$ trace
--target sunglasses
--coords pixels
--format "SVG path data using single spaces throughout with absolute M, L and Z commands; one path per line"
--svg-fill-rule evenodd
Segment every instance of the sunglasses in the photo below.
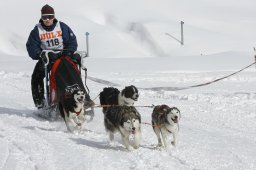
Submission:
M 43 20 L 49 20 L 54 19 L 54 15 L 52 14 L 48 14 L 46 15 L 42 15 L 41 18 Z

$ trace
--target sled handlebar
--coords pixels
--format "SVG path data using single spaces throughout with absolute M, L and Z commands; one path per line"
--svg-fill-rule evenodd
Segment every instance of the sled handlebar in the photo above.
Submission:
M 44 50 L 41 52 L 41 56 L 44 51 L 45 53 L 45 58 L 42 59 L 43 62 L 46 67 L 49 63 L 49 58 L 48 53 L 50 52 L 54 52 L 50 50 Z
M 43 51 L 48 52 L 54 52 L 54 53 L 66 51 L 71 51 L 73 50 L 63 49 L 52 49 L 50 50 L 42 50 L 43 53 Z M 77 53 L 81 55 L 81 57 L 90 57 L 86 54 L 89 54 L 85 51 L 80 51 L 78 50 L 74 52 L 74 54 Z
M 65 49 L 61 50 L 57 49 L 54 49 L 50 50 L 42 50 L 41 55 L 44 51 L 45 53 L 45 60 L 43 60 L 44 64 L 44 65 L 48 65 L 49 63 L 49 58 L 48 53 L 51 52 L 56 53 L 60 53 L 64 51 L 72 51 L 70 50 Z M 83 59 L 89 56 L 86 54 L 89 54 L 85 51 L 75 51 L 74 54 L 78 54 L 82 57 L 80 58 Z

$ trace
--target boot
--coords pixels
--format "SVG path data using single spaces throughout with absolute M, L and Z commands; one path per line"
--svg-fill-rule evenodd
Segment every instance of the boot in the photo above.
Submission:
M 45 107 L 45 100 L 43 99 L 35 99 L 34 104 L 35 102 L 35 107 L 38 107 L 36 108 L 41 109 Z

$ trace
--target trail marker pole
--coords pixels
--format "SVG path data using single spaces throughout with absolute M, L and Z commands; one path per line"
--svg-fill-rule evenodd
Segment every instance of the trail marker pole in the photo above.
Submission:
M 181 26 L 181 39 L 180 40 L 177 38 L 168 33 L 164 33 L 167 35 L 177 41 L 182 45 L 184 45 L 184 33 L 183 28 L 184 22 L 182 21 L 180 22 Z
M 181 23 L 181 42 L 180 40 L 181 45 L 184 45 L 184 39 L 183 28 L 184 22 L 183 21 L 179 22 Z

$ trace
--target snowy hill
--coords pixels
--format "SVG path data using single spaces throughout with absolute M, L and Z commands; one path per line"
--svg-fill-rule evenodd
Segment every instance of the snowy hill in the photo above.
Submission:
M 101 108 L 95 108 L 95 117 L 81 134 L 76 135 L 68 133 L 65 125 L 62 119 L 52 122 L 42 119 L 35 115 L 35 108 L 32 99 L 30 85 L 32 71 L 36 62 L 28 57 L 25 46 L 29 34 L 39 19 L 41 7 L 47 3 L 53 6 L 58 19 L 68 24 L 76 34 L 79 45 L 79 50 L 85 50 L 85 32 L 90 32 L 90 57 L 85 60 L 88 68 L 88 76 L 109 81 L 120 85 L 119 89 L 132 84 L 140 88 L 161 87 L 186 87 L 214 81 L 218 78 L 228 75 L 254 62 L 254 55 L 253 48 L 256 44 L 255 2 L 251 0 L 238 1 L 224 0 L 196 0 L 192 1 L 170 0 L 99 0 L 53 1 L 45 0 L 38 1 L 30 0 L 18 1 L 10 0 L 6 1 L 1 0 L 0 55 L 0 152 L 0 169 L 5 170 L 20 169 L 33 170 L 57 169 L 92 170 L 105 169 L 109 170 L 116 169 L 147 169 L 212 170 L 256 170 L 256 123 L 256 83 L 255 68 L 252 67 L 221 81 L 200 87 L 177 91 L 165 91 L 139 90 L 140 97 L 135 106 L 147 106 L 165 104 L 178 107 L 181 111 L 181 116 L 179 138 L 177 147 L 166 151 L 156 147 L 157 139 L 150 125 L 152 108 L 144 107 L 138 107 L 142 120 L 142 139 L 140 148 L 129 153 L 122 143 L 120 135 L 116 136 L 114 145 L 110 145 L 104 128 Z M 107 86 L 87 79 L 91 97 L 99 105 L 98 93 Z M 167 33 L 180 40 L 180 21 L 184 21 L 184 46 L 166 34 Z
M 102 0 L 88 1 L 90 0 L 76 0 L 75 3 L 67 0 L 63 1 L 37 1 L 29 0 L 16 2 L 12 0 L 6 1 L 2 0 L 2 4 L 0 8 L 2 14 L 0 19 L 5 22 L 4 27 L 1 27 L 0 50 L 6 54 L 19 55 L 26 55 L 26 51 L 24 45 L 31 30 L 38 21 L 40 17 L 40 10 L 43 5 L 47 3 L 51 4 L 55 9 L 57 18 L 69 25 L 77 35 L 79 44 L 79 50 L 85 50 L 85 31 L 91 34 L 90 38 L 91 54 L 94 57 L 122 58 L 127 57 L 152 57 L 175 56 L 206 55 L 224 52 L 234 51 L 251 52 L 256 40 L 255 39 L 256 34 L 254 30 L 255 26 L 254 20 L 256 13 L 254 9 L 255 1 L 249 0 L 233 3 L 229 0 L 221 1 L 213 1 L 209 0 L 201 1 L 190 1 L 164 0 L 160 1 L 148 0 L 138 0 L 134 1 L 122 0 L 119 1 L 113 0 L 106 1 Z M 185 46 L 181 46 L 178 42 L 165 34 L 167 33 L 180 40 L 180 21 L 184 21 L 184 36 Z

